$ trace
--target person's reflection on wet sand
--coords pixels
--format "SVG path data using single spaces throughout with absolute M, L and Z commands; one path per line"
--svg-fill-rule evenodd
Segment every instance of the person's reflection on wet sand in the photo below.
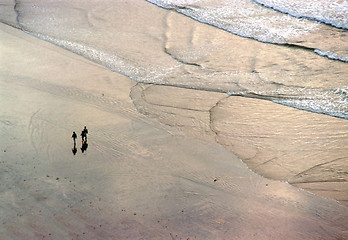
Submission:
M 76 155 L 77 152 L 76 143 L 74 143 L 72 150 L 73 155 Z
M 87 140 L 86 140 L 82 142 L 81 150 L 83 154 L 86 150 L 87 150 L 88 146 Z

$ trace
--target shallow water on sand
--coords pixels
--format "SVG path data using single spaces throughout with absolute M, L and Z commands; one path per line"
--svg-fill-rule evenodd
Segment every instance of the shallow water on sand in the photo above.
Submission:
M 140 9 L 137 3 L 109 1 L 105 0 L 100 2 L 86 1 L 82 6 L 79 2 L 31 1 L 13 3 L 5 1 L 7 7 L 2 8 L 7 12 L 2 21 L 12 24 L 39 37 L 75 52 L 125 75 L 139 82 L 184 86 L 190 88 L 227 92 L 232 95 L 254 96 L 301 109 L 347 118 L 348 114 L 347 81 L 348 35 L 346 29 L 347 4 L 338 0 L 328 3 L 312 0 L 316 5 L 301 1 L 297 1 L 290 5 L 280 1 L 259 1 L 262 5 L 252 1 L 237 0 L 214 1 L 151 1 L 170 10 L 160 10 L 156 16 L 147 15 L 157 6 L 143 3 Z M 172 19 L 175 11 L 215 27 L 201 29 L 201 24 L 193 22 L 186 17 Z M 325 23 L 324 18 L 336 23 L 340 28 Z M 284 8 L 284 13 L 265 6 L 268 5 L 277 9 Z M 286 12 L 299 11 L 292 16 Z M 311 14 L 321 16 L 312 20 Z M 224 29 L 230 33 L 223 33 L 218 29 Z M 249 40 L 244 37 L 258 40 Z

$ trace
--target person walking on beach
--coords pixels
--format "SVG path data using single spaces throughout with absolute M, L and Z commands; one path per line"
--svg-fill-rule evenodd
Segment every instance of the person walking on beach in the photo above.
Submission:
M 87 137 L 88 131 L 86 127 L 87 126 L 85 126 L 81 134 L 82 140 L 83 141 L 87 141 Z
M 77 136 L 75 132 L 75 130 L 72 135 L 73 141 L 74 141 L 74 145 L 76 145 L 76 140 Z

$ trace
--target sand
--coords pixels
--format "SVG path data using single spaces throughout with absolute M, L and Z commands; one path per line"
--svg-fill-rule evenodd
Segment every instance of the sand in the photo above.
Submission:
M 188 104 L 179 97 L 169 98 L 159 90 L 160 86 L 142 85 L 74 54 L 5 25 L 0 24 L 0 49 L 1 53 L 0 76 L 0 169 L 1 173 L 0 198 L 0 239 L 9 239 L 344 239 L 348 238 L 348 209 L 343 204 L 331 199 L 323 198 L 293 186 L 286 182 L 267 179 L 251 171 L 238 157 L 225 147 L 215 142 L 216 137 L 221 144 L 229 145 L 223 140 L 227 130 L 222 122 L 216 122 L 211 129 L 209 113 L 219 114 L 222 110 L 215 104 L 219 100 L 226 105 L 232 99 L 223 94 L 209 94 L 209 101 L 202 101 L 207 98 L 207 92 L 182 89 L 177 91 L 175 95 L 197 100 Z M 73 142 L 71 138 L 72 131 L 79 133 L 85 124 L 89 130 L 87 152 L 80 152 L 81 139 L 78 139 L 76 156 L 72 152 Z M 173 109 L 177 109 L 180 120 L 171 118 Z M 245 149 L 246 154 L 253 151 L 253 145 L 249 144 L 251 150 Z M 162 101 L 162 107 L 152 103 Z

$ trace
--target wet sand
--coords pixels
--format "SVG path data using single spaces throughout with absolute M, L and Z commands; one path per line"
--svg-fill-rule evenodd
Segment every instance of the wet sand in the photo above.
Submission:
M 204 91 L 194 91 L 186 89 L 176 89 L 172 87 L 148 85 L 139 85 L 134 87 L 131 95 L 139 111 L 156 118 L 167 125 L 179 127 L 192 136 L 199 138 L 214 140 L 233 152 L 246 163 L 249 168 L 267 178 L 288 182 L 297 187 L 303 188 L 320 196 L 338 200 L 343 204 L 348 205 L 348 176 L 347 172 L 348 140 L 347 136 L 348 128 L 347 120 L 299 110 L 264 100 L 231 96 L 220 93 L 212 93 Z M 178 99 L 184 100 L 184 104 L 177 100 Z M 166 98 L 170 94 L 172 98 Z
M 0 25 L 0 49 L 2 57 L 0 67 L 0 132 L 1 136 L 0 167 L 1 186 L 0 239 L 285 239 L 348 239 L 348 210 L 344 204 L 346 188 L 345 173 L 337 169 L 334 161 L 325 166 L 325 159 L 314 156 L 328 154 L 344 164 L 344 138 L 347 125 L 339 119 L 307 113 L 271 103 L 260 104 L 260 100 L 230 97 L 225 94 L 171 87 L 140 84 L 89 61 L 79 56 L 5 25 Z M 72 130 L 79 134 L 85 124 L 89 130 L 87 151 L 82 153 L 80 149 L 82 140 L 78 139 L 76 156 L 72 152 L 73 142 L 71 138 Z M 341 203 L 331 199 L 320 197 L 281 181 L 268 179 L 254 173 L 239 159 L 243 159 L 252 169 L 268 177 L 286 180 L 300 187 L 311 187 L 316 193 L 325 192 L 331 198 L 336 193 Z M 272 118 L 261 122 L 253 122 L 253 116 L 263 115 L 271 109 L 277 117 L 283 116 L 284 126 L 272 126 Z M 300 145 L 300 157 L 307 149 L 310 153 L 308 165 L 299 164 L 292 157 Z M 325 167 L 328 181 L 322 184 L 306 177 L 316 178 L 315 172 Z M 310 133 L 320 131 L 323 136 L 319 147 L 309 140 Z M 300 119 L 312 127 L 298 139 L 296 132 L 306 126 L 298 126 Z M 274 136 L 265 136 L 261 130 L 267 128 L 279 128 Z M 277 141 L 284 149 L 284 159 L 273 146 Z M 326 142 L 328 131 L 334 132 L 334 141 Z M 330 146 L 331 152 L 323 151 L 311 154 L 324 146 Z M 259 152 L 273 157 L 265 162 Z M 320 128 L 323 121 L 325 126 L 341 126 L 333 129 Z M 322 188 L 332 184 L 335 190 L 331 192 Z M 257 128 L 250 134 L 246 134 L 252 127 Z M 288 139 L 292 144 L 280 144 Z M 304 139 L 309 143 L 303 146 Z

